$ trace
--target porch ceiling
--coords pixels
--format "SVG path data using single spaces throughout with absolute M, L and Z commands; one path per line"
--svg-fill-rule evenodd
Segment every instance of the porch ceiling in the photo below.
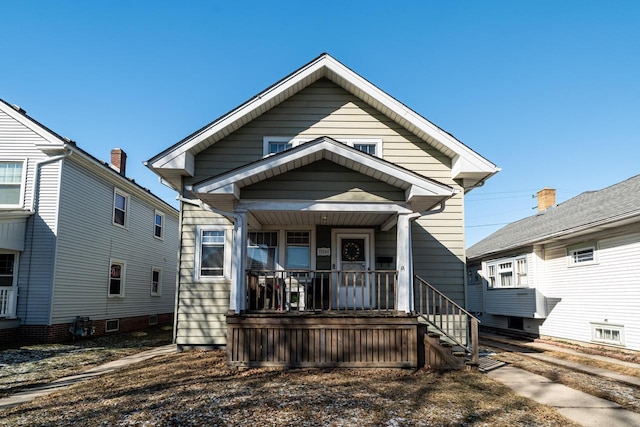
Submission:
M 276 225 L 280 226 L 297 225 L 325 225 L 356 226 L 380 226 L 392 216 L 388 214 L 380 214 L 360 212 L 316 212 L 294 211 L 249 211 L 250 215 L 262 225 Z

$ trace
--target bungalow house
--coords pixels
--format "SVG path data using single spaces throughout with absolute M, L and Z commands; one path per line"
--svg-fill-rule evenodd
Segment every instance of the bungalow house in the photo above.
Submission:
M 146 164 L 179 193 L 181 204 L 181 241 L 175 341 L 180 348 L 226 346 L 230 366 L 276 365 L 299 366 L 418 366 L 427 323 L 468 351 L 472 346 L 468 339 L 470 318 L 463 308 L 465 301 L 464 194 L 500 170 L 487 160 L 327 54 L 323 54 L 254 97 L 150 159 Z
M 468 309 L 481 316 L 482 326 L 538 336 L 618 347 L 636 351 L 640 351 L 640 317 L 637 312 L 640 305 L 640 175 L 600 190 L 586 192 L 555 206 L 555 190 L 545 189 L 538 192 L 539 212 L 535 215 L 508 225 L 479 242 L 468 249 Z
M 70 340 L 79 336 L 145 328 L 152 324 L 170 324 L 173 320 L 178 240 L 178 211 L 126 176 L 126 154 L 120 149 L 111 150 L 111 165 L 98 160 L 69 140 L 58 135 L 28 116 L 23 109 L 0 100 L 0 342 L 19 340 L 54 342 Z

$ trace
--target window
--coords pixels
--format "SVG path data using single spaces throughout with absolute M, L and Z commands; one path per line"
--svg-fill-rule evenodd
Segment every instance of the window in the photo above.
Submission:
M 278 233 L 274 231 L 270 232 L 251 232 L 248 234 L 247 253 L 247 268 L 253 270 L 267 270 L 272 271 L 276 270 L 277 262 Z
M 126 269 L 126 263 L 123 261 L 115 260 L 111 260 L 110 264 L 109 283 L 109 291 L 108 295 L 112 297 L 124 297 L 124 292 Z
M 486 265 L 488 288 L 507 288 L 528 287 L 527 268 L 527 259 L 525 255 L 519 257 L 490 261 Z
M 148 322 L 149 326 L 153 326 L 158 324 L 158 315 L 149 315 Z
M 569 267 L 574 266 L 594 264 L 597 263 L 597 256 L 596 245 L 594 242 L 593 244 L 578 246 L 571 247 L 567 249 L 568 261 Z
M 127 226 L 127 213 L 128 209 L 129 199 L 128 195 L 116 189 L 114 192 L 114 202 L 113 223 L 120 226 L 125 227 Z
M 6 286 L 8 287 L 13 286 L 14 276 L 15 254 L 9 254 L 5 253 L 0 255 L 0 286 Z
M 263 155 L 266 156 L 275 154 L 298 146 L 313 139 L 309 138 L 299 138 L 287 137 L 269 136 L 263 138 Z M 361 138 L 335 138 L 339 141 L 367 154 L 382 157 L 382 139 L 376 138 L 369 138 L 365 139 Z
M 592 341 L 597 342 L 616 345 L 624 345 L 624 325 L 616 325 L 605 323 L 591 323 L 592 337 Z
M 376 155 L 376 144 L 361 144 L 357 143 L 359 144 L 353 144 L 353 148 L 371 155 Z
M 23 194 L 23 162 L 4 162 L 0 162 L 0 206 L 21 206 Z
M 153 296 L 157 296 L 161 295 L 161 269 L 159 268 L 153 268 L 152 270 L 151 285 L 151 295 Z
M 290 269 L 310 269 L 310 231 L 290 231 L 286 233 L 286 267 Z
M 119 330 L 119 319 L 115 319 L 113 320 L 106 320 L 105 323 L 105 332 L 114 332 Z
M 161 239 L 163 238 L 164 215 L 164 214 L 161 213 L 157 211 L 155 212 L 154 229 L 154 237 Z
M 468 269 L 467 273 L 468 277 L 467 284 L 470 285 L 476 285 L 481 283 L 481 281 L 479 273 L 476 267 L 471 269 Z
M 212 230 L 202 229 L 199 234 L 200 238 L 200 269 L 199 273 L 200 277 L 225 277 L 225 246 L 226 234 L 224 230 Z

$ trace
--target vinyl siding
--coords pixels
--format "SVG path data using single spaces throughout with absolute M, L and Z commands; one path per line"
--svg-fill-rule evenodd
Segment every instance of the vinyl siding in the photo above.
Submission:
M 546 285 L 545 297 L 555 299 L 556 305 L 551 307 L 548 317 L 540 329 L 541 334 L 555 337 L 590 342 L 591 338 L 591 322 L 597 322 L 624 325 L 626 348 L 640 351 L 640 319 L 637 308 L 640 307 L 640 231 L 638 225 L 625 227 L 624 234 L 613 237 L 603 237 L 593 236 L 593 240 L 598 241 L 598 264 L 571 267 L 567 265 L 566 246 L 552 246 L 545 248 Z
M 25 247 L 19 258 L 18 277 L 19 294 L 17 312 L 22 324 L 47 324 L 50 316 L 50 292 L 53 271 L 57 210 L 57 204 L 60 161 L 42 166 L 40 177 L 40 197 L 37 204 L 38 213 L 27 220 L 25 235 Z M 43 138 L 4 112 L 0 110 L 0 160 L 12 160 L 25 161 L 26 177 L 24 196 L 22 203 L 23 209 L 28 210 L 33 202 L 35 172 L 37 162 L 47 159 L 46 155 L 36 148 L 36 144 L 43 142 Z
M 229 307 L 230 289 L 230 282 L 226 280 L 217 282 L 194 280 L 196 240 L 196 226 L 201 225 L 231 225 L 229 221 L 221 216 L 203 211 L 198 208 L 188 204 L 182 204 L 182 210 L 181 249 L 179 275 L 179 284 L 176 320 L 176 344 L 187 346 L 213 346 L 226 344 L 226 316 Z
M 69 157 L 66 161 L 62 177 L 57 261 L 52 319 L 54 324 L 68 322 L 77 316 L 88 316 L 95 320 L 174 312 L 174 301 L 178 243 L 178 217 L 167 208 L 159 210 L 165 214 L 164 240 L 154 238 L 153 231 L 156 207 L 137 196 L 135 192 L 120 183 L 106 170 L 105 176 L 97 176 Z M 108 297 L 110 259 L 126 261 L 125 278 L 125 297 Z M 127 229 L 112 224 L 114 187 L 129 194 L 128 218 Z M 150 296 L 152 267 L 161 268 L 161 296 Z

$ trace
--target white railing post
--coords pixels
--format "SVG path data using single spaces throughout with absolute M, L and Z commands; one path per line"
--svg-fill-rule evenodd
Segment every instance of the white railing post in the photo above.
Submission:
M 396 311 L 409 313 L 413 310 L 412 303 L 412 295 L 413 291 L 412 280 L 412 270 L 411 263 L 412 255 L 411 232 L 411 222 L 408 214 L 398 214 L 397 227 L 397 261 L 398 279 L 396 299 Z
M 235 216 L 233 236 L 232 253 L 232 272 L 230 294 L 229 310 L 239 314 L 245 307 L 246 297 L 246 252 L 247 248 L 246 211 L 234 211 Z

